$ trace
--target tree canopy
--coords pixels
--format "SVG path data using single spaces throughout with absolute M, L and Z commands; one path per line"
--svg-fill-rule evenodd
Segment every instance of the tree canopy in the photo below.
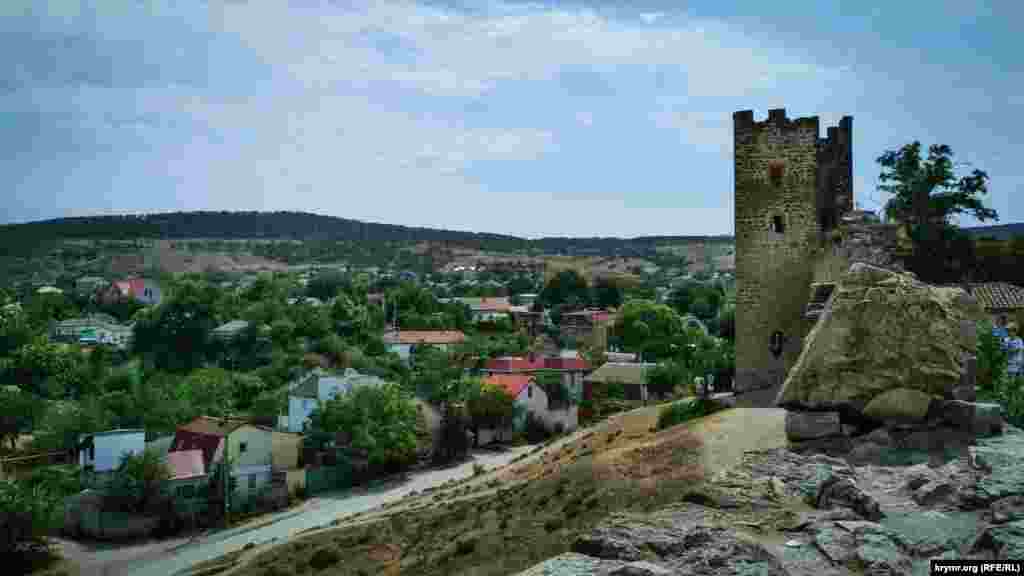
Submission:
M 884 152 L 877 160 L 881 168 L 879 190 L 892 196 L 884 205 L 887 218 L 901 222 L 914 245 L 914 257 L 910 267 L 925 279 L 935 282 L 957 280 L 965 276 L 973 265 L 973 243 L 969 237 L 959 232 L 951 218 L 966 213 L 981 221 L 998 220 L 998 213 L 985 205 L 982 197 L 987 194 L 989 177 L 984 171 L 975 168 L 968 175 L 957 176 L 951 147 L 939 143 L 929 147 L 927 157 L 923 159 L 921 143 L 916 141 L 897 149 Z

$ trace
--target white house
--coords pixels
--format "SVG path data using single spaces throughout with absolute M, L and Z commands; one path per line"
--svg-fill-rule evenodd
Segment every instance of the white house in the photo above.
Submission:
M 69 319 L 53 323 L 50 331 L 51 339 L 77 342 L 84 345 L 105 344 L 126 350 L 131 345 L 133 338 L 133 326 L 119 324 L 116 319 L 106 314 L 94 314 L 79 318 Z
M 113 471 L 117 469 L 124 455 L 134 455 L 143 453 L 146 446 L 144 429 L 117 429 L 108 431 L 80 435 L 78 444 L 79 460 L 80 466 L 98 473 L 104 473 Z
M 362 374 L 348 367 L 342 375 L 330 375 L 321 371 L 317 371 L 296 382 L 292 383 L 289 387 L 287 430 L 291 432 L 301 433 L 310 415 L 320 401 L 325 402 L 338 396 L 346 394 L 359 386 L 379 386 L 386 382 L 375 376 Z
M 383 340 L 389 351 L 397 353 L 403 360 L 408 360 L 414 347 L 421 345 L 432 345 L 444 350 L 451 346 L 465 341 L 465 335 L 460 331 L 407 331 L 401 330 L 384 334 Z
M 168 453 L 195 450 L 202 450 L 205 470 L 211 472 L 215 464 L 222 462 L 226 454 L 233 465 L 229 473 L 237 482 L 237 493 L 239 498 L 246 498 L 271 482 L 273 433 L 271 429 L 254 425 L 242 420 L 201 416 L 178 428 Z
M 545 390 L 536 383 L 532 374 L 492 374 L 484 378 L 484 384 L 500 386 L 515 398 L 515 405 L 519 406 L 517 419 L 512 426 L 517 429 L 523 429 L 526 414 L 533 414 L 551 431 L 560 425 L 565 432 L 575 430 L 578 426 L 578 404 L 574 401 L 568 402 L 566 406 L 553 406 Z M 478 440 L 481 445 L 501 436 L 502 431 L 481 431 L 482 438 Z M 579 398 L 582 392 L 581 385 L 569 385 L 570 398 Z

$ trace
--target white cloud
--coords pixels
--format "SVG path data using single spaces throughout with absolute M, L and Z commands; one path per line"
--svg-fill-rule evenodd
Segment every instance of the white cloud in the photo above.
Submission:
M 593 125 L 594 121 L 594 117 L 593 113 L 589 112 L 577 112 L 576 119 L 579 124 L 585 127 L 589 127 Z
M 660 13 L 640 13 L 640 19 L 647 24 L 653 24 L 660 20 L 664 15 Z

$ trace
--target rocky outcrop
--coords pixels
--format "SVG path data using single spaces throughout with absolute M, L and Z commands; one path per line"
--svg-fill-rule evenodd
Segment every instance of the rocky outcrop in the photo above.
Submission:
M 625 575 L 772 574 L 828 576 L 870 574 L 927 574 L 930 558 L 1003 560 L 1024 558 L 1024 465 L 1024 432 L 1009 426 L 1001 436 L 980 439 L 963 457 L 935 467 L 925 463 L 908 466 L 858 466 L 821 454 L 800 454 L 786 448 L 746 453 L 738 466 L 720 473 L 682 496 L 687 502 L 650 514 L 617 514 L 576 538 L 570 552 L 521 573 L 525 576 Z M 882 443 L 899 441 L 877 432 L 872 437 Z
M 875 398 L 896 389 L 912 390 L 937 398 L 951 397 L 953 389 L 960 385 L 964 362 L 974 351 L 975 345 L 964 325 L 983 319 L 983 309 L 962 289 L 931 286 L 910 275 L 856 262 L 838 283 L 829 308 L 821 315 L 805 342 L 803 352 L 789 373 L 777 400 L 778 405 L 797 409 L 828 410 L 852 408 L 861 411 Z
M 910 458 L 907 452 L 922 452 L 938 462 L 965 448 L 977 438 L 1000 434 L 1005 424 L 1000 406 L 976 403 L 974 391 L 976 322 L 983 317 L 981 307 L 962 289 L 931 286 L 908 274 L 857 262 L 848 270 L 806 341 L 802 353 L 779 394 L 776 402 L 787 409 L 787 436 L 797 451 L 817 451 L 846 458 L 854 464 L 880 464 Z

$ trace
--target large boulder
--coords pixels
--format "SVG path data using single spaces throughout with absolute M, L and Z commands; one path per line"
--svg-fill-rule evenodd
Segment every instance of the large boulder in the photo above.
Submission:
M 953 389 L 960 385 L 965 361 L 974 351 L 974 344 L 965 337 L 965 324 L 985 318 L 983 309 L 960 288 L 937 287 L 924 283 L 910 275 L 856 262 L 838 283 L 830 308 L 823 313 L 808 336 L 802 353 L 789 373 L 777 399 L 778 404 L 787 408 L 821 410 L 853 408 L 859 412 L 880 394 L 899 388 L 917 391 L 930 396 L 951 397 Z

